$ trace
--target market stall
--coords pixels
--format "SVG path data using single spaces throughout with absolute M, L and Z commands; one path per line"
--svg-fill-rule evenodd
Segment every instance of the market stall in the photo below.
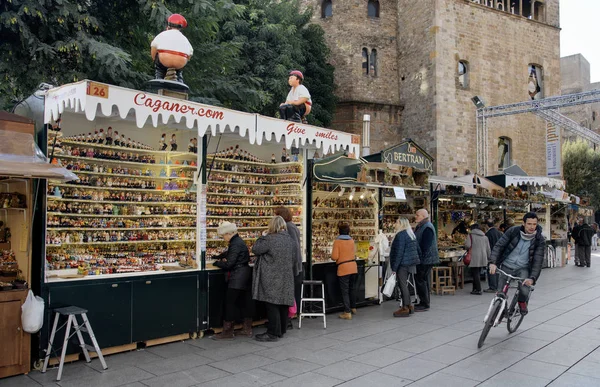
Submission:
M 0 378 L 29 372 L 30 368 L 31 335 L 23 331 L 21 321 L 21 307 L 25 301 L 32 281 L 32 271 L 35 266 L 32 262 L 32 222 L 33 210 L 39 203 L 38 198 L 33 193 L 41 178 L 52 178 L 64 181 L 76 179 L 75 175 L 63 168 L 49 164 L 47 159 L 36 145 L 33 138 L 34 128 L 33 122 L 25 118 L 0 111 L 0 327 L 0 341 L 2 345 L 0 352 Z
M 223 220 L 234 221 L 249 245 L 265 227 L 275 206 L 286 205 L 293 209 L 296 222 L 304 228 L 305 204 L 301 189 L 307 161 L 315 151 L 323 153 L 339 151 L 357 152 L 359 139 L 352 135 L 134 90 L 88 81 L 84 81 L 49 90 L 46 97 L 45 122 L 55 129 L 47 132 L 48 153 L 79 176 L 77 184 L 50 183 L 45 191 L 47 197 L 46 222 L 40 243 L 45 244 L 44 295 L 54 305 L 75 305 L 86 308 L 101 347 L 134 348 L 139 341 L 147 342 L 168 337 L 177 338 L 220 325 L 225 279 L 223 272 L 211 265 L 212 256 L 225 247 L 216 235 L 216 229 Z

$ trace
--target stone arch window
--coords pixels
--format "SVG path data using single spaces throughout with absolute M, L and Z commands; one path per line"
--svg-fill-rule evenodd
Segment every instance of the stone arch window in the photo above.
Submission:
M 536 64 L 529 64 L 528 69 L 528 82 L 527 89 L 529 96 L 532 100 L 537 100 L 543 98 L 543 76 L 542 67 Z
M 367 48 L 363 48 L 362 51 L 362 73 L 365 75 L 369 75 L 369 55 L 368 50 Z
M 330 0 L 323 0 L 321 4 L 321 17 L 324 18 L 329 18 L 333 16 L 332 1 Z
M 377 76 L 377 51 L 376 49 L 372 49 L 370 54 L 369 73 L 372 76 Z
M 457 73 L 458 75 L 458 80 L 460 87 L 464 88 L 468 88 L 469 86 L 469 67 L 468 62 L 467 62 L 463 60 L 459 60 L 458 63 Z
M 496 6 L 497 9 L 501 11 L 505 11 L 506 9 L 505 7 L 504 0 L 495 0 L 497 1 Z
M 502 136 L 498 138 L 498 170 L 502 170 L 507 168 L 511 166 L 512 148 L 512 140 L 508 137 Z
M 368 17 L 375 18 L 379 18 L 380 14 L 380 5 L 378 0 L 369 0 L 368 3 Z

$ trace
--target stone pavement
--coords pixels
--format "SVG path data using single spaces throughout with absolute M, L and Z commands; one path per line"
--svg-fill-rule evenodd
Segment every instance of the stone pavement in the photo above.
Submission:
M 358 309 L 358 315 L 351 321 L 339 320 L 336 315 L 328 315 L 328 327 L 324 331 L 321 319 L 305 320 L 302 329 L 289 331 L 284 339 L 274 343 L 260 343 L 250 339 L 239 339 L 229 342 L 216 342 L 207 338 L 168 344 L 106 357 L 109 369 L 103 372 L 97 359 L 90 364 L 78 362 L 66 366 L 59 386 L 137 386 L 297 386 L 342 386 L 346 387 L 391 386 L 521 386 L 600 386 L 600 254 L 594 254 L 592 269 L 569 266 L 557 269 L 545 269 L 532 297 L 530 312 L 517 332 L 509 336 L 504 324 L 491 330 L 483 349 L 477 350 L 477 343 L 484 315 L 492 295 L 474 296 L 469 294 L 470 286 L 454 295 L 432 296 L 432 310 L 406 318 L 392 318 L 395 302 Z M 28 375 L 0 380 L 0 387 L 57 385 L 54 381 L 57 371 L 56 367 L 45 374 L 33 371 Z M 264 328 L 256 328 L 255 332 L 262 332 Z

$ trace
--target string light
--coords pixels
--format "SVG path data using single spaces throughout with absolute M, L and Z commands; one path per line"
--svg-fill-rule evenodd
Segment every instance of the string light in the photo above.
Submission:
M 349 200 L 353 200 L 355 192 L 355 188 L 352 188 L 351 192 L 349 196 Z

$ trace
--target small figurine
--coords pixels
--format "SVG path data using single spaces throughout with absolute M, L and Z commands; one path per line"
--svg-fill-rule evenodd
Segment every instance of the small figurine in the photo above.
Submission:
M 165 168 L 161 169 L 159 177 L 167 177 L 167 174 L 165 169 L 163 169 Z
M 87 138 L 86 137 L 86 142 L 91 143 L 92 141 L 92 134 L 93 133 L 89 132 Z
M 97 139 L 98 144 L 103 144 L 105 140 L 105 137 L 104 130 L 102 127 L 99 131 Z
M 117 130 L 116 132 L 115 130 L 114 135 L 115 135 L 114 140 L 114 145 L 116 146 L 120 146 L 120 138 Z
M 189 41 L 180 31 L 187 27 L 187 21 L 181 14 L 172 14 L 167 21 L 167 29 L 156 36 L 151 44 L 151 55 L 155 65 L 155 79 L 165 79 L 168 69 L 175 69 L 176 72 L 177 82 L 183 83 L 182 70 L 185 66 L 193 54 L 193 49 Z
M 126 139 L 124 134 L 122 134 L 121 137 L 120 141 L 121 145 L 121 146 L 125 147 L 127 143 L 126 144 Z
M 281 160 L 283 162 L 289 161 L 288 158 L 287 151 L 285 147 L 284 147 L 282 151 Z
M 176 134 L 172 134 L 170 142 L 171 147 L 171 151 L 177 151 L 177 145 Z
M 163 133 L 159 141 L 159 150 L 163 151 L 166 150 L 167 146 L 166 141 L 166 135 L 167 134 Z
M 193 143 L 193 139 L 190 139 L 189 143 L 188 144 L 188 152 L 193 153 L 193 149 L 194 147 Z
M 271 163 L 275 164 L 276 162 L 276 158 L 274 152 L 271 157 Z
M 113 143 L 113 138 L 112 127 L 109 126 L 107 130 L 106 136 L 105 139 L 106 145 L 111 146 Z

